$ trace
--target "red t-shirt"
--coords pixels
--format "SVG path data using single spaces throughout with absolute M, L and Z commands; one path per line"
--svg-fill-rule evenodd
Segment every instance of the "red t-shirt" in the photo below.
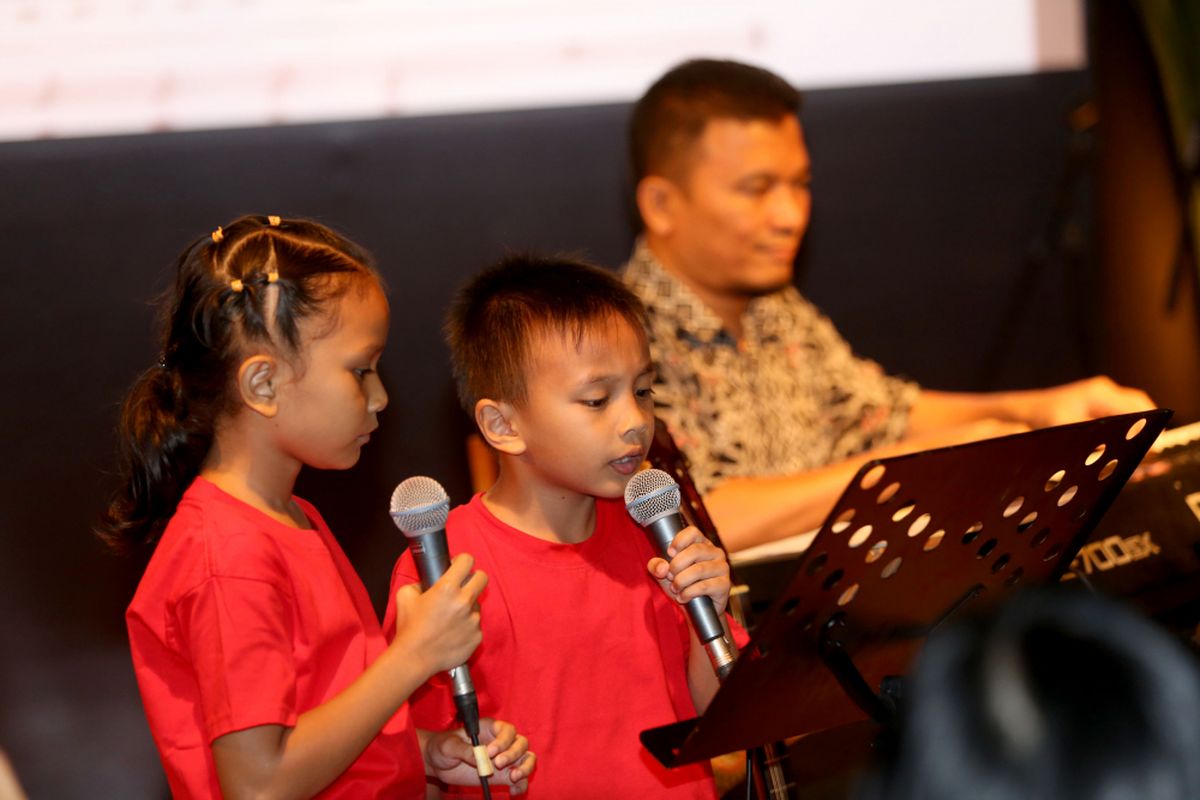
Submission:
M 512 721 L 538 755 L 538 767 L 530 779 L 529 800 L 573 798 L 716 798 L 715 789 L 707 763 L 666 770 L 641 746 L 638 736 L 642 730 L 696 716 L 686 680 L 689 633 L 686 616 L 649 575 L 645 566 L 654 554 L 644 532 L 634 524 L 619 501 L 598 499 L 595 533 L 580 545 L 550 543 L 528 535 L 494 518 L 478 496 L 451 512 L 446 528 L 450 554 L 470 553 L 490 579 L 480 600 L 483 642 L 468 662 L 482 714 Z M 413 715 L 419 727 L 446 728 L 454 725 L 454 707 L 445 682 L 436 680 L 413 695 Z M 406 551 L 394 569 L 391 591 L 418 580 L 411 554 Z M 390 604 L 383 629 L 393 635 L 394 611 Z
M 363 585 L 315 507 L 296 498 L 314 529 L 301 530 L 282 524 L 198 477 L 183 497 L 151 559 L 126 615 L 135 671 L 152 732 L 174 797 L 219 797 L 220 793 L 210 742 L 224 734 L 264 724 L 293 726 L 301 713 L 322 704 L 354 681 L 387 645 Z M 320 797 L 424 797 L 424 765 L 407 708 L 403 705 L 354 763 Z

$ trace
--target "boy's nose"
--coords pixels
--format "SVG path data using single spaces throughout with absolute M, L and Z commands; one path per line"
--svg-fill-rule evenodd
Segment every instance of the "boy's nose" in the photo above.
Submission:
M 635 403 L 623 427 L 623 438 L 639 442 L 645 439 L 653 423 L 653 414 L 643 409 Z

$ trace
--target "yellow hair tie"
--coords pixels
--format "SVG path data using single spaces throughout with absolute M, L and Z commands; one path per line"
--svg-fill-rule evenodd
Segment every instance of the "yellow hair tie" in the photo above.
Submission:
M 277 282 L 279 278 L 279 274 L 277 270 L 273 269 L 267 272 L 267 280 L 268 284 L 272 284 Z
M 224 236 L 223 230 L 221 226 L 217 226 L 219 227 L 211 233 L 211 238 L 214 243 L 219 243 L 223 240 Z
M 281 219 L 279 216 L 271 215 L 267 217 L 270 227 L 276 227 L 280 225 Z
M 239 279 L 234 279 L 230 281 L 230 288 L 236 293 L 242 293 L 244 286 L 243 281 Z

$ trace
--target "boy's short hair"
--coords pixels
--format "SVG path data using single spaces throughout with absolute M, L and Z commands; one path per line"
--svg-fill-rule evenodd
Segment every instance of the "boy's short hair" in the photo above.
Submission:
M 473 416 L 476 403 L 483 398 L 521 405 L 527 399 L 526 384 L 531 344 L 537 336 L 549 331 L 572 336 L 578 345 L 592 324 L 614 318 L 623 319 L 645 336 L 645 310 L 640 300 L 611 272 L 571 258 L 511 255 L 479 273 L 459 290 L 447 313 L 444 330 L 450 352 L 459 400 L 468 414 Z
M 636 103 L 632 113 L 629 130 L 630 163 L 634 185 L 650 174 L 681 178 L 682 158 L 687 157 L 710 119 L 727 118 L 742 120 L 776 120 L 799 113 L 802 102 L 802 94 L 777 74 L 747 64 L 724 60 L 699 59 L 685 62 L 673 68 L 656 81 Z

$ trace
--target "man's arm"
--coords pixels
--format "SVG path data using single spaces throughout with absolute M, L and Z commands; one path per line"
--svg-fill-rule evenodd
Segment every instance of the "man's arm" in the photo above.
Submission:
M 705 495 L 704 502 L 728 550 L 735 551 L 813 530 L 819 526 L 858 469 L 869 460 L 1020 432 L 1033 428 L 1066 423 L 1153 408 L 1152 400 L 1143 392 L 1118 385 L 1104 376 L 1044 389 L 975 394 L 922 390 L 909 413 L 907 438 L 896 444 L 872 450 L 834 464 L 792 475 L 728 479 Z
M 1155 406 L 1146 392 L 1118 385 L 1106 376 L 1098 376 L 1050 388 L 988 393 L 959 393 L 922 390 L 909 413 L 908 434 L 915 436 L 984 419 L 991 419 L 1023 423 L 1033 428 L 1039 428 L 1149 409 Z
M 740 477 L 725 480 L 704 496 L 704 502 L 724 545 L 732 552 L 814 530 L 819 527 L 847 485 L 862 465 L 869 460 L 1027 431 L 1028 425 L 989 419 L 939 430 L 931 430 L 920 436 L 909 437 L 899 443 L 874 449 L 831 465 L 788 475 L 760 477 Z

